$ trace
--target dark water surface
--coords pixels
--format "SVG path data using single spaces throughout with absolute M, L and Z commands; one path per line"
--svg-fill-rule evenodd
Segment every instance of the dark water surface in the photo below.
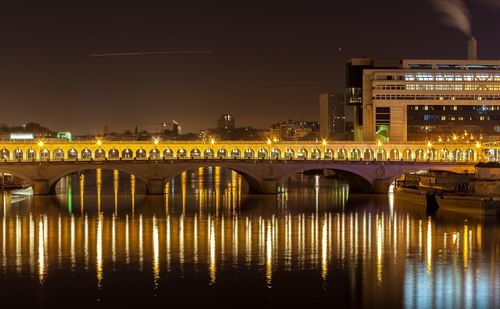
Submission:
M 4 194 L 0 210 L 0 303 L 3 308 L 29 307 L 64 308 L 118 307 L 125 308 L 177 307 L 207 304 L 211 307 L 233 305 L 240 307 L 313 307 L 323 306 L 350 307 L 489 308 L 500 307 L 500 228 L 495 218 L 468 217 L 439 212 L 429 218 L 421 207 L 396 200 L 392 196 L 349 195 L 347 185 L 317 176 L 296 176 L 275 196 L 253 196 L 244 194 L 245 184 L 240 176 L 228 170 L 209 168 L 185 172 L 168 185 L 165 196 L 146 196 L 144 185 L 130 176 L 112 171 L 96 171 L 68 177 L 60 182 L 57 197 L 34 197 L 30 195 Z

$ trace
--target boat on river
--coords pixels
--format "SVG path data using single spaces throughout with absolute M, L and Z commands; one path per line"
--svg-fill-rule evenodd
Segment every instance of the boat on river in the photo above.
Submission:
M 396 199 L 404 200 L 411 203 L 420 205 L 428 210 L 434 210 L 438 209 L 466 214 L 483 215 L 500 215 L 500 163 L 481 163 L 476 166 L 476 174 L 467 173 L 461 174 L 442 171 L 434 171 L 411 173 L 404 174 L 401 179 L 397 180 L 394 192 Z

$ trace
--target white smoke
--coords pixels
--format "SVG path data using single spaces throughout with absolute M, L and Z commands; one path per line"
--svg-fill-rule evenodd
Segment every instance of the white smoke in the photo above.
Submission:
M 432 3 L 434 6 L 440 13 L 442 17 L 441 22 L 451 27 L 453 27 L 459 30 L 468 36 L 471 36 L 471 25 L 470 14 L 469 10 L 463 0 L 432 0 Z M 500 0 L 482 0 L 484 1 L 493 2 L 500 1 Z

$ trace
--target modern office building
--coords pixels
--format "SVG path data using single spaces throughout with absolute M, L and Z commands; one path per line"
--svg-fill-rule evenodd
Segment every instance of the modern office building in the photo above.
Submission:
M 355 125 L 355 139 L 370 141 L 376 140 L 398 142 L 417 140 L 435 140 L 452 136 L 471 135 L 479 137 L 483 136 L 491 138 L 500 137 L 500 60 L 477 60 L 473 42 L 472 48 L 469 46 L 470 60 L 420 60 L 404 59 L 396 62 L 393 60 L 385 62 L 371 59 L 353 59 L 347 64 L 347 102 L 356 106 Z
M 324 93 L 320 95 L 320 137 L 326 139 L 330 137 L 335 133 L 344 133 L 346 125 L 346 114 L 344 96 L 331 93 Z

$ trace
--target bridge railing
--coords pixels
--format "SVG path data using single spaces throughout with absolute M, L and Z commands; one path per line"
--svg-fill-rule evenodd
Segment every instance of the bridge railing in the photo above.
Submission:
M 47 162 L 64 160 L 68 161 L 131 160 L 212 160 L 216 159 L 233 160 L 301 160 L 324 161 L 336 160 L 341 161 L 414 161 L 451 162 L 455 161 L 464 162 L 477 162 L 487 159 L 480 146 L 469 143 L 451 143 L 431 145 L 424 145 L 420 142 L 416 142 L 401 144 L 392 144 L 349 142 L 267 142 L 256 141 L 240 142 L 220 142 L 216 143 L 168 141 L 154 143 L 135 141 L 109 141 L 105 143 L 92 141 L 65 141 L 67 142 L 41 143 L 35 145 L 31 142 L 0 142 L 0 162 Z

